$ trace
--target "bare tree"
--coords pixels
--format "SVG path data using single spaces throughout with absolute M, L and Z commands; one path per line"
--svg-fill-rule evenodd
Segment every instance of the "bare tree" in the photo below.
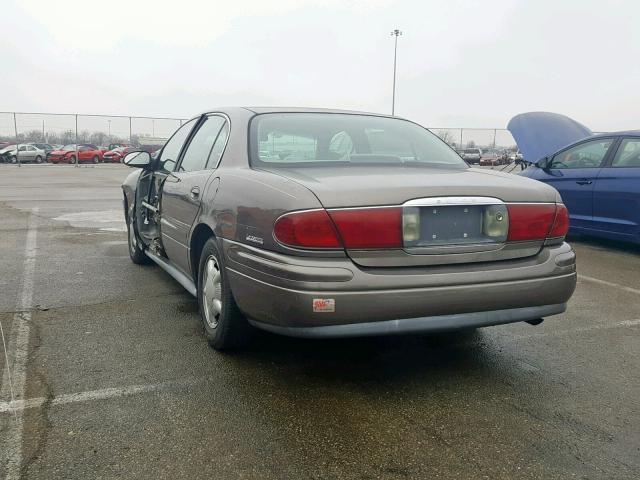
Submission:
M 436 133 L 437 136 L 443 140 L 443 141 L 451 146 L 455 147 L 456 143 L 454 137 L 454 135 L 448 130 L 441 130 Z

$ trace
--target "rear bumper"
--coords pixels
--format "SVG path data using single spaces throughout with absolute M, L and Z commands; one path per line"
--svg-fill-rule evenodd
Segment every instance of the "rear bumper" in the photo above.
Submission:
M 487 264 L 483 267 L 466 265 L 427 267 L 417 270 L 360 269 L 348 258 L 330 258 L 290 257 L 223 240 L 223 245 L 231 287 L 239 307 L 255 326 L 283 334 L 301 336 L 351 336 L 447 330 L 531 320 L 563 312 L 576 286 L 575 255 L 567 244 L 544 248 L 534 257 Z M 314 300 L 326 300 L 329 307 L 314 311 Z
M 292 327 L 275 325 L 249 320 L 252 325 L 265 330 L 282 335 L 305 338 L 339 338 L 384 335 L 396 335 L 431 332 L 440 332 L 489 326 L 531 320 L 561 313 L 566 310 L 566 303 L 562 304 L 468 313 L 383 321 L 321 326 L 303 327 Z

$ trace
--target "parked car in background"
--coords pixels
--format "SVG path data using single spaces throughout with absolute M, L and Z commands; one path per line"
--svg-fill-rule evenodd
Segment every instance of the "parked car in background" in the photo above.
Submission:
M 488 151 L 483 153 L 479 162 L 479 165 L 484 166 L 496 166 L 506 164 L 502 155 L 495 151 Z
M 130 153 L 132 151 L 137 150 L 136 147 L 129 146 L 125 147 L 117 147 L 104 153 L 103 158 L 104 163 L 120 163 L 126 154 Z
M 474 171 L 440 138 L 415 123 L 395 117 L 329 110 L 260 108 L 229 108 L 206 113 L 183 124 L 164 146 L 154 161 L 147 151 L 127 154 L 125 164 L 137 168 L 123 182 L 124 206 L 130 257 L 134 263 L 156 262 L 197 298 L 206 338 L 214 348 L 227 349 L 244 342 L 251 326 L 286 335 L 317 338 L 411 333 L 468 328 L 523 321 L 538 324 L 543 317 L 563 312 L 576 284 L 575 255 L 564 239 L 569 219 L 556 189 L 525 178 L 488 171 Z
M 15 145 L 4 153 L 5 162 L 12 163 L 32 163 L 30 162 L 39 163 L 43 163 L 46 159 L 46 153 L 44 150 L 37 148 L 33 145 L 27 144 L 18 144 L 16 149 Z
M 63 146 L 62 149 L 50 152 L 48 159 L 51 163 L 67 163 L 71 164 L 76 163 L 99 163 L 103 157 L 103 152 L 94 145 L 88 144 L 79 144 L 76 149 L 75 143 Z
M 35 147 L 45 151 L 45 160 L 49 153 L 55 149 L 53 146 L 47 143 L 42 143 L 30 142 L 29 145 L 31 145 L 35 146 Z
M 520 175 L 538 180 L 554 187 L 559 191 L 569 211 L 571 223 L 571 232 L 591 235 L 611 239 L 640 243 L 640 131 L 632 131 L 593 135 L 587 128 L 564 116 L 538 113 L 518 115 L 518 122 L 510 128 L 529 165 Z M 547 145 L 541 139 L 556 139 Z M 566 141 L 568 145 L 558 148 L 557 145 Z
M 468 148 L 463 150 L 462 158 L 469 164 L 479 164 L 483 153 L 481 149 L 477 148 Z
M 10 143 L 0 148 L 0 163 L 8 163 L 9 161 L 9 157 L 8 153 L 14 150 L 15 148 L 15 144 Z
M 117 148 L 121 148 L 130 147 L 131 145 L 127 143 L 110 143 L 108 147 L 108 152 Z

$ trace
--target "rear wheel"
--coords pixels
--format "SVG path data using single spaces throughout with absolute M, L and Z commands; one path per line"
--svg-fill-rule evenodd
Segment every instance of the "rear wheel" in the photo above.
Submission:
M 17 163 L 17 157 L 15 156 L 11 156 L 10 158 L 10 162 L 13 164 Z
M 35 162 L 39 164 L 43 161 L 41 156 L 37 156 L 36 155 Z
M 227 350 L 243 346 L 247 341 L 251 333 L 251 329 L 246 319 L 240 311 L 233 297 L 223 261 L 216 244 L 215 238 L 210 238 L 204 245 L 200 258 L 198 274 L 197 293 L 200 314 L 207 340 L 212 347 L 217 350 Z
M 99 158 L 97 155 L 93 157 L 92 160 L 94 164 L 100 163 L 99 162 Z
M 148 264 L 152 262 L 146 254 L 145 254 L 138 236 L 136 227 L 135 226 L 135 209 L 131 216 L 128 216 L 127 226 L 128 234 L 128 248 L 130 257 L 133 263 L 140 265 Z
M 76 158 L 75 156 L 71 156 L 69 159 L 69 163 L 71 164 L 75 164 L 76 162 Z

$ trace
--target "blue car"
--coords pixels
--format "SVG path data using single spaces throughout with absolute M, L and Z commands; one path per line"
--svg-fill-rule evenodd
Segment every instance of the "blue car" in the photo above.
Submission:
M 555 187 L 560 193 L 570 215 L 570 231 L 611 239 L 640 243 L 640 130 L 593 135 L 586 127 L 564 116 L 543 112 L 535 112 L 515 116 L 508 125 L 529 166 L 520 175 L 539 180 Z

